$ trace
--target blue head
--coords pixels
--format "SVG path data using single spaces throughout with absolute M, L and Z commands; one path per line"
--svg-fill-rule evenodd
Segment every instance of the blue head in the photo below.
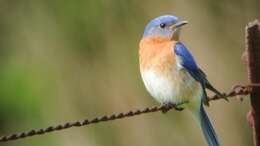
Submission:
M 149 37 L 160 37 L 171 40 L 178 40 L 179 36 L 179 33 L 180 27 L 188 23 L 186 22 L 188 21 L 179 21 L 177 17 L 176 16 L 168 15 L 162 15 L 164 16 L 160 16 L 152 20 L 146 25 L 143 36 L 144 38 Z

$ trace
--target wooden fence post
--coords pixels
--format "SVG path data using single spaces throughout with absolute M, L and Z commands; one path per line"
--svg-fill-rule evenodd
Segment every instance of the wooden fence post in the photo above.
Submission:
M 255 20 L 255 21 L 249 23 L 246 28 L 246 47 L 247 61 L 246 61 L 248 65 L 248 76 L 250 83 L 260 83 L 260 25 L 259 21 Z M 252 128 L 253 132 L 253 142 L 254 146 L 260 146 L 260 89 L 255 87 L 252 87 L 252 91 L 250 95 L 251 103 L 251 109 L 247 116 L 248 120 L 249 123 Z

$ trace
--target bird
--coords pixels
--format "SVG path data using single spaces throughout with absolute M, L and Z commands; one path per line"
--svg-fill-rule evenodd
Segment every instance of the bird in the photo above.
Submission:
M 180 111 L 187 108 L 192 114 L 194 118 L 200 126 L 208 146 L 218 146 L 220 145 L 215 131 L 208 117 L 203 105 L 208 105 L 208 99 L 206 89 L 210 90 L 216 94 L 222 96 L 221 92 L 214 88 L 208 80 L 206 75 L 200 68 L 195 61 L 195 59 L 187 48 L 180 40 L 180 29 L 189 22 L 185 21 L 182 21 L 177 17 L 173 15 L 163 15 L 150 20 L 145 27 L 143 35 L 139 44 L 139 60 L 141 76 L 146 89 L 154 99 L 160 103 L 165 107 L 171 106 Z M 167 112 L 167 110 L 163 110 L 163 112 Z

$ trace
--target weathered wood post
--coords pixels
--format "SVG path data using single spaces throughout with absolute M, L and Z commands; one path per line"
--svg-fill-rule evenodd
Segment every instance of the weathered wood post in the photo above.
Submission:
M 260 25 L 259 21 L 255 20 L 255 21 L 249 23 L 246 28 L 246 57 L 246 61 L 248 65 L 248 76 L 250 83 L 254 84 L 255 83 L 260 83 Z M 253 140 L 254 146 L 260 146 L 260 89 L 256 87 L 252 87 L 252 91 L 250 95 L 251 103 L 251 109 L 247 116 L 248 120 L 249 123 L 252 128 L 253 132 Z

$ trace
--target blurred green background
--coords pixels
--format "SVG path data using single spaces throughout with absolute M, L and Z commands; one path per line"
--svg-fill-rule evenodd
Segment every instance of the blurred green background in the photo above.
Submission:
M 203 70 L 207 73 L 210 81 L 221 91 L 228 91 L 234 84 L 247 83 L 246 67 L 241 62 L 241 55 L 244 49 L 244 26 L 250 21 L 260 17 L 260 0 L 232 0 L 228 1 L 220 0 L 216 1 L 210 0 L 191 1 L 173 0 L 158 1 L 154 0 L 146 0 L 142 1 L 136 0 L 127 1 L 117 0 L 86 0 L 70 1 L 48 0 L 0 0 L 0 7 L 0 135 L 35 128 L 45 127 L 49 125 L 66 121 L 93 117 L 114 112 L 125 111 L 136 108 L 158 105 L 147 93 L 140 78 L 138 62 L 138 44 L 143 32 L 145 24 L 152 18 L 165 14 L 173 14 L 184 20 L 189 20 L 189 25 L 183 27 L 182 40 L 190 50 Z M 155 113 L 84 127 L 71 129 L 36 137 L 0 144 L 4 146 L 130 146 L 171 146 L 206 145 L 200 130 L 187 110 L 181 112 L 171 111 L 167 114 Z M 230 103 L 223 101 L 212 102 L 210 107 L 206 109 L 219 137 L 221 144 L 225 146 L 241 146 L 252 145 L 251 138 L 251 130 L 246 121 L 246 114 L 249 109 L 249 101 L 246 97 L 243 103 L 233 98 Z

